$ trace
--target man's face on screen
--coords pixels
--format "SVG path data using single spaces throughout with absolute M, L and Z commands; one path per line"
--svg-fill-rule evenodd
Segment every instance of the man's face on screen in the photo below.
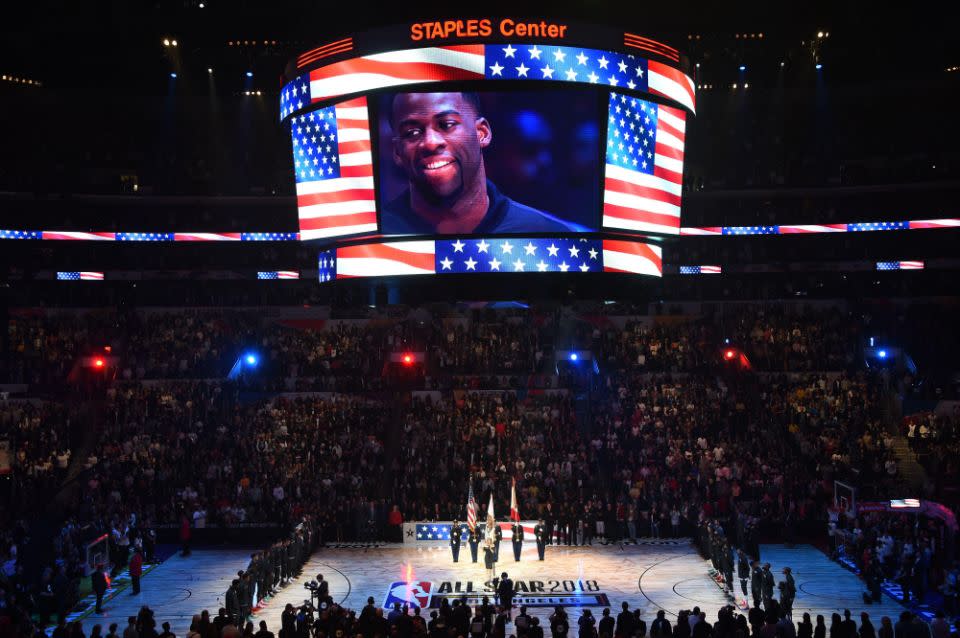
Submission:
M 393 105 L 393 126 L 394 132 L 393 153 L 395 163 L 404 170 L 413 188 L 429 200 L 439 201 L 457 197 L 478 179 L 483 160 L 481 150 L 489 145 L 492 135 L 490 126 L 486 119 L 479 116 L 474 105 L 459 93 L 398 94 Z

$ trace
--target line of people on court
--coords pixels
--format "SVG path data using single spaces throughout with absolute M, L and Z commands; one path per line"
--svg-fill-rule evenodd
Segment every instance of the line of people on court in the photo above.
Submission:
M 503 537 L 503 533 L 499 523 L 492 534 L 488 534 L 485 526 L 482 530 L 479 526 L 467 530 L 467 536 L 465 541 L 463 537 L 463 526 L 459 520 L 454 520 L 450 530 L 450 544 L 453 562 L 459 562 L 459 556 L 461 547 L 464 541 L 469 547 L 472 563 L 478 562 L 480 548 L 482 543 L 484 554 L 484 562 L 490 570 L 500 559 L 500 547 Z M 511 542 L 515 563 L 521 560 L 522 548 L 525 536 L 525 532 L 521 524 L 514 523 L 510 526 L 511 534 Z M 534 528 L 534 536 L 540 561 L 545 560 L 545 548 L 547 544 L 547 536 L 544 521 L 540 520 Z
M 301 523 L 293 530 L 288 538 L 276 542 L 264 551 L 253 554 L 246 570 L 240 570 L 224 595 L 226 613 L 238 621 L 245 619 L 269 596 L 276 594 L 278 590 L 299 576 L 305 564 L 316 546 L 318 537 L 315 524 L 310 517 L 305 517 Z

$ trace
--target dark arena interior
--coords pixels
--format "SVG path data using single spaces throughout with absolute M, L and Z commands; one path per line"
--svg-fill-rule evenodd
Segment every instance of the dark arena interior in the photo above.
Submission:
M 605 0 L 453 7 L 436 3 L 345 5 L 294 0 L 162 0 L 90 4 L 38 0 L 17 7 L 0 29 L 0 638 L 829 638 L 946 638 L 960 629 L 957 510 L 960 504 L 960 134 L 957 122 L 960 40 L 941 8 L 851 3 L 630 3 Z

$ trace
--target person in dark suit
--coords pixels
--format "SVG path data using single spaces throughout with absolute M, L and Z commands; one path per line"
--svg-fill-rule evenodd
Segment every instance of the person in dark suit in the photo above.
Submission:
M 745 600 L 748 596 L 747 583 L 750 579 L 750 566 L 746 555 L 742 550 L 738 550 L 737 573 L 741 585 L 741 589 Z
M 631 637 L 633 633 L 634 623 L 634 618 L 633 614 L 629 609 L 629 604 L 625 600 L 622 604 L 622 611 L 617 617 L 616 622 L 615 635 L 627 638 Z
M 96 600 L 95 613 L 103 613 L 102 606 L 103 598 L 108 587 L 106 577 L 104 573 L 104 567 L 102 564 L 98 564 L 95 571 L 91 576 L 91 585 L 96 595 Z
M 516 562 L 519 562 L 521 554 L 524 535 L 524 531 L 521 524 L 515 522 L 512 527 L 512 543 L 514 556 Z
M 796 587 L 794 578 L 790 567 L 783 567 L 784 580 L 779 583 L 780 595 L 780 604 L 783 612 L 788 618 L 792 620 L 792 607 L 796 594 Z
M 497 592 L 499 596 L 501 606 L 506 610 L 508 618 L 512 620 L 512 606 L 515 593 L 513 581 L 509 578 L 507 572 L 503 572 L 497 588 Z
M 752 563 L 751 578 L 751 590 L 753 601 L 753 607 L 758 609 L 761 605 L 763 584 L 763 572 L 758 561 L 754 560 Z
M 536 541 L 539 560 L 543 562 L 545 554 L 545 547 L 548 542 L 548 537 L 543 518 L 541 519 L 535 527 L 534 530 Z
M 769 563 L 765 563 L 762 570 L 762 593 L 764 609 L 769 611 L 771 608 L 771 603 L 773 599 L 774 585 L 775 587 L 774 578 L 770 570 L 771 566 Z
M 454 563 L 458 562 L 461 540 L 461 529 L 459 521 L 455 520 L 451 529 L 450 536 L 450 542 L 453 561 Z
M 478 550 L 480 539 L 479 533 L 475 527 L 470 529 L 468 535 L 468 542 L 470 549 L 473 563 L 478 563 Z
M 601 619 L 598 626 L 598 632 L 599 638 L 613 638 L 615 625 L 615 621 L 611 616 L 609 607 L 603 609 Z

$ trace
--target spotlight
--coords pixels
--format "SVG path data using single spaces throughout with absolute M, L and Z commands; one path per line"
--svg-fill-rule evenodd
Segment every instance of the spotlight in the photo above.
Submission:
M 815 66 L 816 69 L 818 70 L 822 69 L 822 65 L 821 63 L 817 63 Z
M 172 72 L 171 71 L 170 76 L 172 79 L 176 79 L 177 78 L 177 74 L 176 72 Z
M 695 64 L 696 68 L 700 68 L 700 64 L 699 62 Z
M 780 67 L 783 68 L 785 66 L 785 62 L 781 61 L 780 63 Z
M 569 354 L 569 359 L 574 362 L 578 361 L 579 357 L 577 353 L 574 352 Z
M 168 39 L 164 39 L 163 41 L 163 45 L 167 47 L 170 46 L 170 40 Z
M 201 1 L 198 5 L 199 8 L 201 9 L 205 8 L 205 4 L 202 2 Z
M 246 364 L 251 367 L 255 367 L 258 362 L 258 357 L 254 354 L 247 354 L 244 359 Z
M 413 362 L 413 356 L 410 354 L 404 354 L 402 358 L 403 363 L 408 366 L 412 364 Z
M 248 78 L 252 78 L 253 76 L 253 72 L 251 71 L 247 71 L 246 73 L 246 77 Z
M 732 349 L 727 349 L 724 353 L 724 358 L 728 361 L 733 359 L 736 355 L 735 351 Z
M 175 40 L 171 40 L 171 44 L 173 47 L 177 47 L 178 45 L 178 44 L 177 40 L 173 39 Z
M 96 358 L 94 362 L 94 366 L 97 368 L 103 368 L 105 364 L 105 361 L 101 358 Z
M 208 74 L 212 74 L 213 73 L 213 69 L 209 67 L 207 69 Z
M 823 38 L 824 37 L 824 33 L 823 31 L 819 31 L 817 34 L 818 39 L 819 38 Z
M 740 64 L 739 69 L 741 72 L 746 70 L 746 66 L 745 65 L 741 65 Z
M 887 356 L 887 351 L 884 349 L 880 349 L 877 354 L 880 359 L 885 359 Z

